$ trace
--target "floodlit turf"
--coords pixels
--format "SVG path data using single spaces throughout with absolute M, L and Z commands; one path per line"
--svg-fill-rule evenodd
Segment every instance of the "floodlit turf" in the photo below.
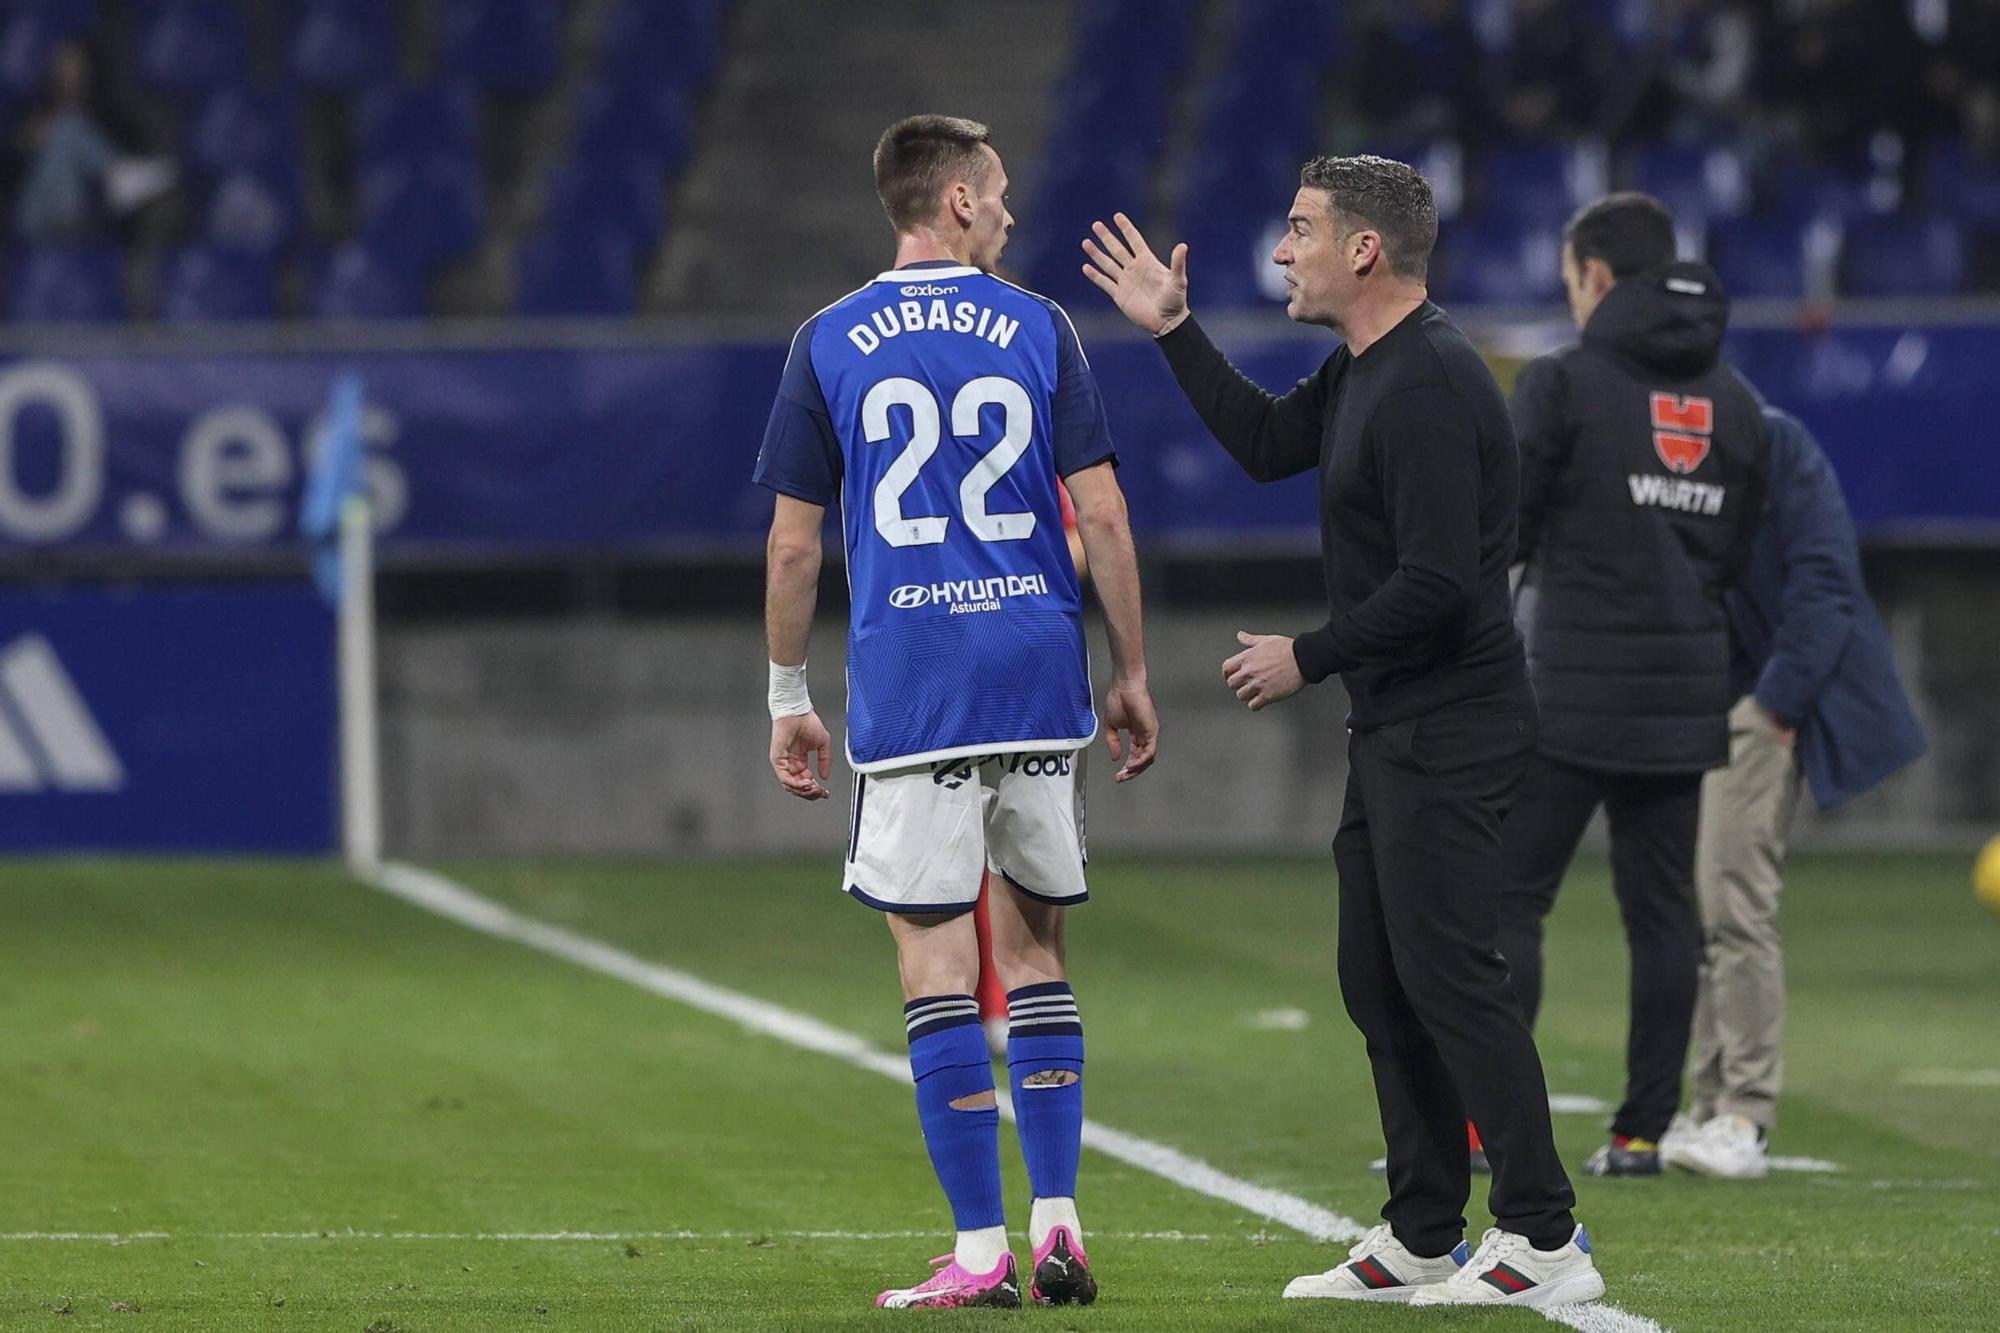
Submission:
M 202 1329 L 696 1329 L 860 1327 L 940 1318 L 954 1328 L 1132 1329 L 1471 1326 L 1549 1328 L 1535 1317 L 1280 1303 L 1283 1282 L 1342 1254 L 1121 1164 L 1086 1154 L 1082 1200 L 1105 1296 L 1091 1311 L 896 1317 L 866 1308 L 877 1287 L 914 1280 L 945 1243 L 946 1216 L 918 1142 L 907 1088 L 423 914 L 311 863 L 78 862 L 0 864 L 0 1327 Z M 1679 1329 L 1988 1328 L 2000 1256 L 2000 1086 L 1919 1086 L 1910 1075 L 2000 1070 L 2000 918 L 1971 898 L 1962 856 L 1814 856 L 1796 864 L 1786 902 L 1793 1004 L 1780 1152 L 1835 1160 L 1844 1170 L 1740 1185 L 1687 1179 L 1579 1183 L 1614 1302 Z M 1364 1163 L 1381 1150 L 1364 1063 L 1332 984 L 1332 874 L 1325 862 L 1104 858 L 1093 869 L 1094 902 L 1075 916 L 1071 961 L 1090 1036 L 1090 1114 L 1367 1221 L 1380 1201 Z M 753 863 L 476 863 L 442 867 L 463 882 L 535 915 L 817 1016 L 897 1050 L 902 1026 L 888 943 L 876 916 L 833 893 L 830 860 Z M 1553 926 L 1544 1047 L 1555 1090 L 1613 1098 L 1620 1082 L 1624 961 L 1601 865 L 1574 874 Z M 1602 1119 L 1566 1114 L 1557 1128 L 1572 1163 L 1596 1144 Z M 481 1239 L 482 1234 L 629 1233 L 627 1239 Z M 805 1238 L 806 1231 L 927 1233 L 877 1240 Z M 55 1232 L 116 1233 L 120 1241 L 23 1238 Z M 1008 1130 L 1010 1198 L 1026 1194 Z

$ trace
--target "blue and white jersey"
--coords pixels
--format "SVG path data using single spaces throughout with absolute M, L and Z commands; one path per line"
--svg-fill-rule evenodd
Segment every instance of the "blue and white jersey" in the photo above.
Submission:
M 944 262 L 888 272 L 808 320 L 795 337 L 756 468 L 756 482 L 813 504 L 841 502 L 852 607 L 848 647 L 847 749 L 850 765 L 862 772 L 973 754 L 1061 749 L 1086 745 L 1095 734 L 1079 589 L 1061 518 L 1058 478 L 1115 457 L 1097 388 L 1069 319 L 1055 303 L 973 268 Z

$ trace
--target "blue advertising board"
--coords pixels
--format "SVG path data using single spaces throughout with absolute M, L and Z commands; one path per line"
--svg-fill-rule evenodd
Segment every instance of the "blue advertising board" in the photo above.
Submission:
M 335 701 L 331 612 L 308 584 L 150 584 L 122 587 L 69 586 L 58 592 L 0 591 L 0 852 L 101 850 L 320 852 L 332 846 L 335 821 Z
M 299 497 L 334 377 L 351 367 L 365 383 L 367 466 L 385 562 L 565 551 L 757 551 L 772 502 L 748 481 L 786 348 L 778 342 L 671 343 L 637 347 L 437 348 L 399 351 L 214 353 L 168 349 L 0 359 L 0 554 L 16 561 L 41 550 L 163 551 L 227 557 L 295 550 Z M 1731 336 L 1730 354 L 1770 400 L 1801 415 L 1834 459 L 1863 533 L 1886 535 L 1937 529 L 2000 531 L 2000 452 L 1989 444 L 2000 409 L 2000 327 L 1745 329 Z M 1148 340 L 1106 336 L 1089 347 L 1121 453 L 1121 475 L 1141 542 L 1226 547 L 1252 542 L 1312 543 L 1316 523 L 1309 479 L 1256 487 L 1209 440 Z M 1334 345 L 1331 335 L 1285 331 L 1241 337 L 1239 324 L 1222 343 L 1250 376 L 1278 391 L 1310 372 Z

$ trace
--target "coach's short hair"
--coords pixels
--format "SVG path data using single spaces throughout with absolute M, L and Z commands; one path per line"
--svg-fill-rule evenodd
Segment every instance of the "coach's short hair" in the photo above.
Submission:
M 968 119 L 927 113 L 902 119 L 885 130 L 874 149 L 873 164 L 879 199 L 894 228 L 900 233 L 933 220 L 942 190 L 954 180 L 980 181 L 989 163 L 979 149 L 990 141 L 988 126 Z
M 1318 156 L 1303 165 L 1300 186 L 1325 191 L 1332 211 L 1348 221 L 1376 231 L 1382 239 L 1383 252 L 1394 275 L 1409 278 L 1424 278 L 1438 231 L 1438 214 L 1429 181 L 1407 164 L 1372 155 L 1340 157 Z
M 1671 263 L 1676 256 L 1676 239 L 1672 214 L 1658 199 L 1639 191 L 1611 193 L 1579 209 L 1566 224 L 1563 237 L 1579 264 L 1592 257 L 1605 262 L 1614 278 L 1621 279 Z

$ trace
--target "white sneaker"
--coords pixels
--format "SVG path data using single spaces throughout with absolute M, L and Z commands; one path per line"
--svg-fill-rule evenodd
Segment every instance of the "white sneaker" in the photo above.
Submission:
M 1388 1223 L 1373 1226 L 1350 1251 L 1348 1262 L 1322 1273 L 1298 1276 L 1282 1292 L 1285 1299 L 1339 1299 L 1386 1302 L 1409 1302 L 1420 1288 L 1442 1283 L 1459 1272 L 1470 1252 L 1463 1240 L 1449 1255 L 1433 1258 L 1418 1257 L 1396 1240 Z
M 1683 1144 L 1672 1160 L 1674 1165 L 1698 1174 L 1727 1179 L 1762 1179 L 1769 1170 L 1768 1144 L 1755 1122 L 1741 1115 L 1725 1114 L 1708 1121 L 1697 1136 Z
M 1699 1137 L 1705 1123 L 1696 1119 L 1689 1113 L 1677 1112 L 1659 1141 L 1659 1147 L 1662 1163 L 1668 1165 L 1682 1165 L 1678 1159 L 1680 1151 Z
M 1604 1294 L 1605 1286 L 1592 1258 L 1587 1231 L 1579 1224 L 1568 1243 L 1554 1251 L 1537 1251 L 1526 1236 L 1493 1228 L 1486 1231 L 1480 1247 L 1457 1273 L 1444 1282 L 1422 1288 L 1411 1299 L 1411 1305 L 1518 1305 L 1536 1308 L 1595 1300 Z

